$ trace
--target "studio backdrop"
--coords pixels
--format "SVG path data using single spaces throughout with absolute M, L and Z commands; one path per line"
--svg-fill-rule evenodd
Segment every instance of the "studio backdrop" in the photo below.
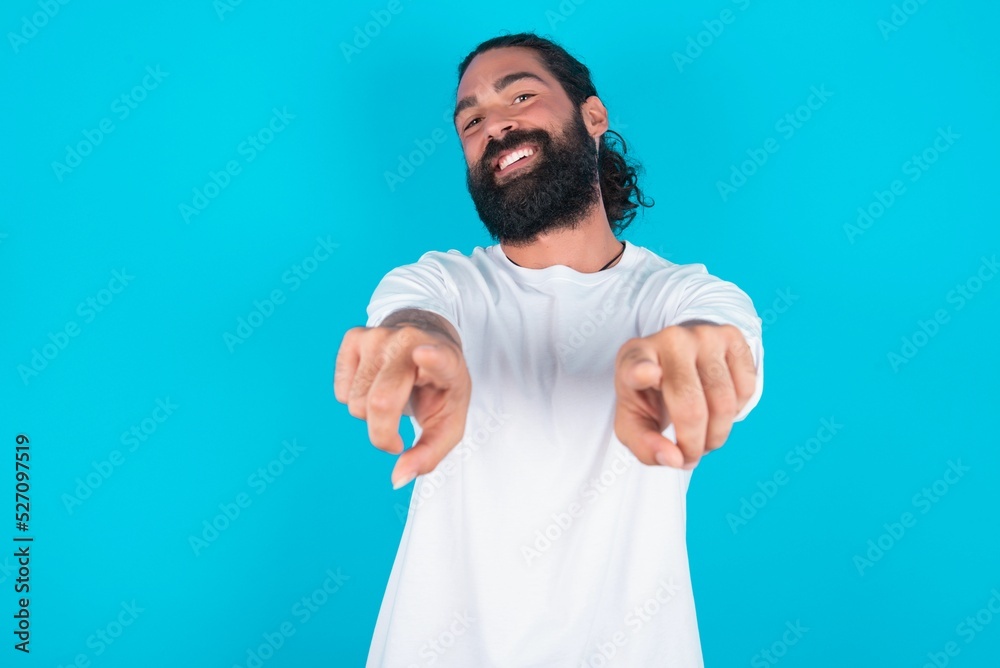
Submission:
M 392 456 L 371 446 L 366 429 L 332 394 L 334 360 L 345 331 L 365 323 L 367 302 L 382 275 L 426 253 L 491 245 L 465 187 L 465 161 L 452 123 L 458 64 L 481 40 L 531 30 L 558 42 L 590 68 L 614 129 L 643 168 L 639 185 L 654 202 L 623 235 L 674 263 L 697 263 L 748 292 L 764 324 L 765 385 L 760 404 L 694 472 L 688 496 L 688 542 L 701 641 L 707 666 L 997 666 L 1000 659 L 1000 528 L 995 511 L 1000 461 L 997 431 L 1000 306 L 998 4 L 986 1 L 900 0 L 837 3 L 743 0 L 510 2 L 492 5 L 391 0 L 332 2 L 89 3 L 65 0 L 15 0 L 0 8 L 3 135 L 0 264 L 2 283 L 0 466 L 0 666 L 126 667 L 147 666 L 363 666 L 413 488 L 391 489 Z M 407 418 L 399 426 L 408 446 L 414 436 Z

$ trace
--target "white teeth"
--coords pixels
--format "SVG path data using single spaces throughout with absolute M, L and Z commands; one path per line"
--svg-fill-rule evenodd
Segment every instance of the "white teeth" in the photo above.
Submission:
M 520 149 L 510 154 L 500 161 L 499 168 L 502 172 L 506 167 L 520 158 L 529 156 L 534 154 L 533 149 L 527 148 L 524 149 Z

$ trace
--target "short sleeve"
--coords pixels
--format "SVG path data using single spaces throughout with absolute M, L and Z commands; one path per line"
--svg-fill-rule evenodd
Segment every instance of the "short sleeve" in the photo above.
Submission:
M 426 253 L 417 262 L 392 269 L 380 280 L 373 293 L 367 307 L 367 327 L 378 327 L 389 314 L 402 309 L 418 309 L 433 312 L 448 320 L 456 329 L 464 342 L 465 339 L 459 319 L 458 292 L 454 282 L 440 262 L 432 257 L 432 253 Z
M 708 273 L 706 267 L 700 264 L 678 266 L 676 271 L 670 273 L 654 302 L 656 306 L 653 317 L 658 329 L 692 320 L 703 320 L 719 324 L 735 325 L 742 333 L 751 350 L 757 374 L 755 392 L 733 420 L 742 421 L 758 403 L 762 394 L 764 374 L 762 334 L 762 320 L 757 314 L 750 297 L 736 285 Z

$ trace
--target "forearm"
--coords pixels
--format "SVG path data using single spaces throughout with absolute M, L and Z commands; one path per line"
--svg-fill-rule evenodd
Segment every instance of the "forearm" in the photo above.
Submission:
M 458 332 L 450 322 L 436 313 L 419 309 L 402 309 L 392 313 L 382 321 L 381 326 L 412 326 L 427 332 L 442 336 L 450 340 L 461 349 L 462 345 Z

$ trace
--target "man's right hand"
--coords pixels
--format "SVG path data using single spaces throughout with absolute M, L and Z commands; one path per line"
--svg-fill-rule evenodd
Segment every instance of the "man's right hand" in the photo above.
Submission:
M 392 474 L 393 487 L 397 489 L 410 482 L 415 476 L 429 473 L 463 438 L 471 395 L 471 379 L 454 329 L 441 317 L 441 332 L 404 322 L 388 326 L 352 328 L 346 332 L 337 355 L 333 390 L 337 400 L 347 404 L 350 415 L 367 421 L 370 441 L 375 447 L 396 454 L 401 453 Z M 411 414 L 410 408 L 421 428 L 420 440 L 404 453 L 402 439 L 398 433 L 401 416 Z

